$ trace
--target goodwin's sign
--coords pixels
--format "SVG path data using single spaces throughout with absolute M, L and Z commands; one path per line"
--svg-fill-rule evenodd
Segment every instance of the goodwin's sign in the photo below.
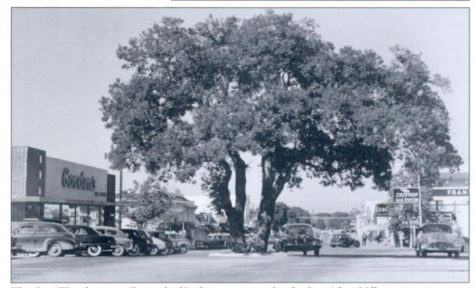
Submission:
M 64 168 L 62 174 L 61 182 L 63 187 L 81 190 L 95 191 L 96 187 L 96 180 L 93 176 L 89 177 L 85 177 L 83 172 L 81 170 L 80 175 L 71 175 L 68 168 Z
M 394 202 L 399 203 L 416 203 L 418 202 L 419 192 L 417 188 L 394 188 L 393 191 L 394 198 Z

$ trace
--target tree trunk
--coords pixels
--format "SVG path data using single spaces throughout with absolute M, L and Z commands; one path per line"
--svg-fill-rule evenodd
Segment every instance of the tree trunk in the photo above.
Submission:
M 230 197 L 229 183 L 231 179 L 232 171 L 231 165 L 226 160 L 222 159 L 218 164 L 218 169 L 224 173 L 219 176 L 211 176 L 209 184 L 209 189 L 212 190 L 212 198 L 218 199 L 215 203 L 217 211 L 222 211 L 226 214 L 230 232 L 230 245 L 233 252 L 240 253 L 245 253 L 247 250 L 244 232 L 244 212 L 246 200 L 246 165 L 237 152 L 230 154 L 233 162 L 233 167 L 236 174 L 235 185 L 235 204 L 233 207 Z
M 242 213 L 240 213 L 234 208 L 228 213 L 227 211 L 230 234 L 230 241 L 231 250 L 236 253 L 246 253 L 247 251 L 246 243 L 244 235 L 244 230 Z
M 231 154 L 232 159 L 235 172 L 235 204 L 233 209 L 229 212 L 228 219 L 230 227 L 231 244 L 231 248 L 233 252 L 239 253 L 243 253 L 247 252 L 247 250 L 244 232 L 244 216 L 246 200 L 246 170 L 247 166 L 237 152 Z
M 262 157 L 262 184 L 261 199 L 257 222 L 258 229 L 255 241 L 253 244 L 255 250 L 262 253 L 267 252 L 268 240 L 274 218 L 275 206 L 276 201 L 282 190 L 287 180 L 288 173 L 277 171 L 273 165 L 270 157 Z

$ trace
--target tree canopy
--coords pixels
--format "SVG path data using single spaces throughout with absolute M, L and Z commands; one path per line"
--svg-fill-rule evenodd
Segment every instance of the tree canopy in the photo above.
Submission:
M 112 146 L 108 157 L 115 167 L 124 167 L 135 170 L 142 166 L 166 180 L 175 177 L 182 181 L 190 181 L 201 167 L 208 171 L 204 187 L 212 198 L 217 210 L 223 209 L 235 217 L 238 229 L 242 227 L 242 213 L 245 201 L 245 165 L 239 153 L 248 152 L 261 158 L 262 182 L 258 221 L 259 250 L 265 250 L 277 199 L 285 186 L 298 186 L 304 177 L 316 177 L 325 185 L 341 184 L 354 189 L 364 185 L 363 179 L 371 177 L 378 188 L 388 189 L 395 159 L 399 159 L 412 171 L 436 174 L 439 167 L 457 167 L 461 161 L 450 141 L 448 130 L 448 113 L 438 93 L 438 87 L 445 83 L 441 77 L 431 75 L 421 57 L 404 48 L 393 47 L 393 63 L 387 63 L 373 51 L 344 47 L 338 50 L 318 34 L 315 23 L 308 19 L 297 21 L 289 14 L 280 15 L 270 12 L 242 20 L 232 17 L 221 19 L 209 18 L 191 27 L 184 27 L 182 19 L 163 18 L 161 24 L 156 24 L 118 49 L 117 55 L 124 63 L 124 68 L 133 70 L 132 78 L 125 82 L 118 80 L 110 86 L 109 96 L 101 99 L 103 119 L 112 131 Z M 230 203 L 228 186 L 233 168 L 236 173 L 235 204 Z
M 129 191 L 124 196 L 124 200 L 131 205 L 125 209 L 125 216 L 129 218 L 138 225 L 137 226 L 143 229 L 151 221 L 156 220 L 160 217 L 163 217 L 172 206 L 172 201 L 165 187 L 164 187 L 152 177 L 150 177 L 141 184 L 136 183 L 135 187 Z

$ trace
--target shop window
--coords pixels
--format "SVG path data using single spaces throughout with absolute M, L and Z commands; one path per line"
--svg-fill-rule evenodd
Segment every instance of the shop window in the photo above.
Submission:
M 98 206 L 90 206 L 89 221 L 89 225 L 95 226 L 99 226 L 103 224 L 103 213 L 101 213 L 102 207 Z
M 62 209 L 61 222 L 67 225 L 75 225 L 75 205 L 62 205 Z
M 25 206 L 25 218 L 28 218 L 39 219 L 39 218 L 41 214 L 41 205 L 37 203 L 27 203 Z
M 88 205 L 78 205 L 76 209 L 76 225 L 89 225 Z
M 60 205 L 58 204 L 45 204 L 44 207 L 44 217 L 45 219 L 49 219 L 60 220 Z

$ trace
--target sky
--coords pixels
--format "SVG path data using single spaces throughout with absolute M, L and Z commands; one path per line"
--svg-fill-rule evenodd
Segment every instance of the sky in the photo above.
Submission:
M 101 96 L 107 96 L 108 85 L 118 78 L 127 79 L 128 73 L 121 69 L 121 63 L 115 55 L 118 44 L 125 45 L 131 37 L 135 37 L 165 16 L 179 17 L 185 20 L 185 25 L 193 25 L 211 14 L 216 17 L 236 16 L 240 18 L 247 18 L 264 12 L 264 9 L 228 8 L 224 9 L 172 8 L 168 9 L 154 8 L 139 9 L 135 8 L 65 8 L 61 9 L 35 8 L 13 8 L 12 17 L 12 145 L 29 146 L 46 150 L 48 156 L 106 169 L 110 167 L 105 155 L 110 149 L 110 131 L 104 127 L 98 102 Z M 377 8 L 333 8 L 321 9 L 306 8 L 302 9 L 273 9 L 277 13 L 291 12 L 297 20 L 306 17 L 315 19 L 323 39 L 332 42 L 337 49 L 348 45 L 358 49 L 373 49 L 389 63 L 391 59 L 390 47 L 398 44 L 420 54 L 432 73 L 438 73 L 450 78 L 452 92 L 441 95 L 451 116 L 450 131 L 452 142 L 465 162 L 460 171 L 468 171 L 469 139 L 469 69 L 468 9 L 440 8 L 391 9 Z M 354 207 L 359 207 L 366 201 L 383 201 L 387 199 L 387 192 L 372 190 L 370 181 L 364 188 L 352 191 L 347 188 L 323 187 L 314 179 L 306 179 L 300 189 L 285 189 L 278 200 L 293 206 L 299 206 L 315 213 L 324 212 L 347 211 Z M 246 155 L 245 159 L 250 166 L 247 172 L 247 191 L 254 206 L 258 206 L 260 189 L 260 168 L 257 159 Z M 186 197 L 196 202 L 199 211 L 208 211 L 209 200 L 198 185 L 169 183 L 171 189 L 179 188 Z M 124 172 L 124 189 L 131 188 L 134 180 L 143 181 L 147 174 Z M 117 175 L 117 171 L 108 171 Z

